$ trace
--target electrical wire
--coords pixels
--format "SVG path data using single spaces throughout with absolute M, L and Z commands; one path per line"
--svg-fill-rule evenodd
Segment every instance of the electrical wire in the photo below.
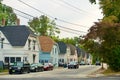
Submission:
M 59 25 L 55 25 L 59 27 L 59 28 L 63 28 L 73 31 L 77 32 L 88 33 L 86 32 L 77 30 L 73 29 L 72 29 L 65 27 Z
M 93 18 L 95 16 L 93 14 L 81 9 L 67 2 L 63 0 L 58 0 L 61 2 L 62 2 L 67 5 L 81 12 L 88 13 L 88 14 L 92 14 Z
M 55 1 L 54 0 L 50 0 L 56 4 L 57 4 L 63 7 L 64 6 L 66 8 L 67 7 L 67 8 L 70 8 L 69 6 L 66 6 L 64 4 L 61 4 L 62 3 L 56 2 L 56 0 Z M 78 14 L 83 14 L 83 13 L 81 13 L 81 12 L 72 8 L 70 10 L 72 10 L 74 12 L 78 13 Z M 57 0 L 57 1 L 59 1 Z
M 81 25 L 73 23 L 60 19 L 54 17 L 47 14 L 42 11 L 41 11 L 38 9 L 26 3 L 21 0 L 18 0 L 18 1 L 31 8 L 47 16 L 59 21 L 66 23 L 71 24 L 75 26 L 79 26 L 83 27 L 83 25 Z M 84 27 L 86 27 L 85 25 Z M 87 26 L 87 28 L 88 28 L 88 27 Z
M 59 28 L 61 30 L 65 32 L 74 34 L 79 35 L 81 34 L 73 32 L 63 29 Z
M 60 27 L 58 28 L 63 28 L 73 31 L 77 32 L 88 33 L 86 32 L 77 30 L 69 28 L 59 25 L 56 24 L 56 26 Z M 31 17 L 33 18 L 35 17 L 27 13 L 21 11 L 17 9 L 13 8 L 15 10 L 21 13 Z M 23 16 L 17 13 L 17 15 L 18 15 L 24 18 L 31 20 L 31 19 Z

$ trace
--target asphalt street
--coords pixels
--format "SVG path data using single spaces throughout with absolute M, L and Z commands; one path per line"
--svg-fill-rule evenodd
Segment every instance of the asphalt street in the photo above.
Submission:
M 101 75 L 102 76 L 96 76 L 98 75 L 93 76 L 89 77 L 91 76 L 88 77 L 89 74 L 95 71 L 101 67 L 99 66 L 80 66 L 79 69 L 75 69 L 59 68 L 55 69 L 52 71 L 37 72 L 26 74 L 16 74 L 8 75 L 10 74 L 4 75 L 0 75 L 0 80 L 120 80 L 120 76 L 109 76 L 105 77 Z

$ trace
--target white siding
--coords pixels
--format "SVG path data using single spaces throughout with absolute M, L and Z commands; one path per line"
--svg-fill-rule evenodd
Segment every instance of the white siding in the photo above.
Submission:
M 54 61 L 52 61 L 55 66 L 57 67 L 58 65 L 58 56 L 59 50 L 57 45 L 53 45 L 53 48 L 51 52 L 51 56 L 53 60 Z
M 1 48 L 1 42 L 0 45 L 0 60 L 4 61 L 4 57 L 21 57 L 21 61 L 23 61 L 24 57 L 26 57 L 29 63 L 33 63 L 33 57 L 34 53 L 36 56 L 35 63 L 38 63 L 39 61 L 39 51 L 38 42 L 37 38 L 30 36 L 27 38 L 30 39 L 33 41 L 34 39 L 36 41 L 35 46 L 35 50 L 33 50 L 33 42 L 30 44 L 31 48 L 31 50 L 28 50 L 28 39 L 26 42 L 25 46 L 21 47 L 14 46 L 16 47 L 11 46 L 11 45 L 7 39 L 0 30 L 0 38 L 4 38 L 3 44 L 3 48 Z

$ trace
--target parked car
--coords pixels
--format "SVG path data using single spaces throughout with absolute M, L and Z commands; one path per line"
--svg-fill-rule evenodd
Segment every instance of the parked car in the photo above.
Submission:
M 33 72 L 37 72 L 44 71 L 44 66 L 40 63 L 32 63 L 30 66 L 30 71 Z
M 96 61 L 95 65 L 97 66 L 98 64 L 100 66 L 101 65 L 100 61 Z
M 80 65 L 85 65 L 85 61 L 81 60 L 83 61 L 80 61 Z
M 75 69 L 79 68 L 79 66 L 78 62 L 73 61 L 68 64 L 68 69 L 72 69 L 75 68 Z
M 23 73 L 30 73 L 30 64 L 29 63 L 19 62 L 15 62 L 14 65 L 10 66 L 9 69 L 9 74 L 18 73 L 22 74 Z
M 51 63 L 44 63 L 44 71 L 53 70 L 53 64 Z
M 58 65 L 60 67 L 64 67 L 64 63 L 63 62 L 59 62 Z

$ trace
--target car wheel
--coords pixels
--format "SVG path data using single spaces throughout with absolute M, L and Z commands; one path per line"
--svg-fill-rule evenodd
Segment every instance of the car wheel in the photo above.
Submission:
M 23 70 L 20 70 L 20 74 L 23 74 Z
M 11 70 L 10 72 L 9 70 L 9 74 L 12 74 Z
M 35 72 L 37 72 L 37 68 L 35 68 Z
M 29 70 L 28 68 L 27 73 L 30 73 L 30 69 Z

